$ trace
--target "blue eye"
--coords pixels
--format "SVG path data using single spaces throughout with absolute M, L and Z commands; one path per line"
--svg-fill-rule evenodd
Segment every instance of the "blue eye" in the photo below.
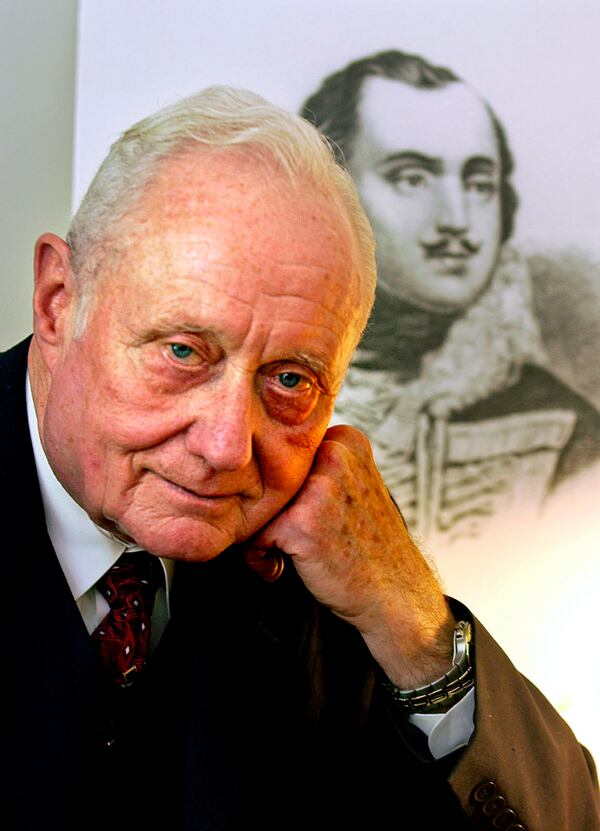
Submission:
M 172 352 L 174 356 L 178 359 L 183 360 L 189 358 L 193 353 L 192 348 L 184 344 L 178 343 L 173 343 L 169 345 Z
M 298 373 L 288 372 L 284 372 L 277 375 L 282 385 L 288 388 L 293 388 L 297 386 L 303 378 Z

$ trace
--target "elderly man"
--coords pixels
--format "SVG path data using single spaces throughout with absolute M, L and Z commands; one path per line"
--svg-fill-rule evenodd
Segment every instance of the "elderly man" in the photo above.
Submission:
M 337 418 L 363 429 L 372 441 L 379 468 L 412 529 L 432 544 L 447 545 L 451 539 L 481 535 L 489 520 L 503 511 L 537 510 L 549 491 L 600 458 L 600 417 L 594 408 L 547 370 L 547 360 L 533 312 L 527 265 L 509 244 L 517 201 L 510 180 L 512 160 L 502 127 L 488 104 L 448 69 L 433 66 L 419 56 L 389 50 L 358 60 L 325 79 L 319 91 L 307 100 L 301 112 L 333 140 L 339 157 L 353 176 L 376 236 L 379 283 L 374 313 L 337 404 Z
M 48 831 L 85 828 L 219 829 L 377 828 L 413 815 L 424 828 L 472 826 L 551 829 L 599 827 L 591 763 L 559 716 L 512 665 L 464 607 L 444 597 L 431 569 L 412 541 L 373 462 L 367 439 L 352 426 L 328 427 L 338 389 L 369 314 L 374 288 L 373 240 L 351 183 L 314 127 L 249 93 L 215 87 L 158 113 L 127 131 L 112 147 L 74 218 L 67 240 L 45 233 L 35 247 L 34 337 L 2 356 L 1 458 L 7 624 L 1 801 L 6 828 Z

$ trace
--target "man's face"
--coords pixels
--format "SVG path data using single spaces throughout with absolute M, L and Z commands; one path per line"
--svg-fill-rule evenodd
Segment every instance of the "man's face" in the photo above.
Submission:
M 132 223 L 124 225 L 125 244 L 105 262 L 105 274 L 82 337 L 66 341 L 51 371 L 51 387 L 42 426 L 43 444 L 58 477 L 95 522 L 161 556 L 200 560 L 211 559 L 231 544 L 253 535 L 293 497 L 305 478 L 331 415 L 334 391 L 339 387 L 357 334 L 357 311 L 365 299 L 350 257 L 351 243 L 346 225 L 332 205 L 303 187 L 298 192 L 275 170 L 266 170 L 253 161 L 223 154 L 188 154 L 169 161 L 146 191 Z
M 462 310 L 472 303 L 488 282 L 498 254 L 500 235 L 500 164 L 497 145 L 490 117 L 482 101 L 463 84 L 453 83 L 439 89 L 423 90 L 390 79 L 370 78 L 364 83 L 359 110 L 358 129 L 349 166 L 372 225 L 377 244 L 379 283 L 386 291 L 414 305 L 434 312 L 449 313 Z

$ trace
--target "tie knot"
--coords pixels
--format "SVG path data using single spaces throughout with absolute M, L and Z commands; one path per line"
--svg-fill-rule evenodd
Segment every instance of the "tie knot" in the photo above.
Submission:
M 162 581 L 162 569 L 158 558 L 145 551 L 131 551 L 123 554 L 98 582 L 98 588 L 107 601 L 112 610 L 118 608 L 124 603 L 132 607 L 132 611 L 141 606 L 152 603 L 156 592 Z

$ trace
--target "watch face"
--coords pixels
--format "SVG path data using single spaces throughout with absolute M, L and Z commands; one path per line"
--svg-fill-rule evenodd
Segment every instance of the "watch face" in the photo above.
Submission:
M 472 633 L 472 628 L 470 623 L 465 621 L 461 621 L 457 623 L 454 631 L 453 648 L 453 664 L 457 666 L 461 666 L 461 662 L 465 663 L 469 661 L 469 645 L 471 641 Z

